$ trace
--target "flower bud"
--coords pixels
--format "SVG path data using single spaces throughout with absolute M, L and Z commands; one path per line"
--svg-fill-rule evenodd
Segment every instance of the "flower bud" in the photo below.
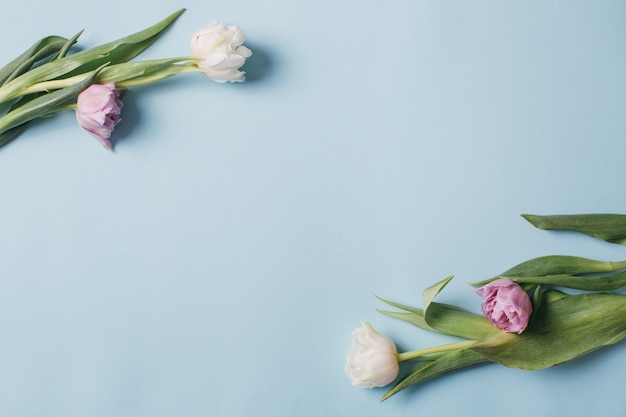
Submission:
M 506 278 L 501 278 L 490 283 L 476 290 L 477 294 L 483 297 L 483 301 L 481 305 L 482 311 L 492 324 L 496 327 L 510 333 L 516 333 L 520 334 L 526 329 L 532 310 L 532 304 L 528 295 L 520 286 L 511 280 Z
M 213 22 L 196 33 L 191 40 L 190 47 L 191 53 L 198 58 L 196 63 L 205 76 L 217 82 L 240 82 L 245 80 L 244 72 L 238 70 L 253 53 L 243 43 L 245 39 L 243 32 L 236 26 L 230 26 L 226 27 L 222 24 L 218 22 Z
M 110 137 L 116 126 L 121 120 L 120 115 L 123 104 L 114 83 L 109 83 L 105 84 L 92 84 L 78 95 L 76 115 L 78 124 L 94 136 L 106 149 L 111 149 Z
M 368 322 L 362 322 L 363 327 L 354 330 L 352 334 L 352 345 L 350 350 L 347 355 L 347 361 L 345 367 L 345 371 L 354 386 L 366 388 L 381 387 L 386 385 L 393 381 L 397 376 L 399 372 L 399 366 L 396 346 L 390 339 L 374 330 Z

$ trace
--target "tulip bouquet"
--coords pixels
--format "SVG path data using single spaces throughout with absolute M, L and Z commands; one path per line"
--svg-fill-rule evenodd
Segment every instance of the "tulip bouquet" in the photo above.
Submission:
M 0 105 L 4 110 L 0 119 L 0 147 L 19 135 L 31 121 L 64 110 L 75 110 L 78 123 L 101 143 L 107 149 L 111 149 L 111 134 L 121 119 L 122 101 L 123 92 L 128 88 L 151 83 L 187 72 L 198 72 L 217 82 L 244 82 L 244 73 L 240 69 L 252 52 L 243 44 L 245 37 L 237 26 L 225 26 L 215 21 L 192 36 L 189 55 L 155 60 L 131 61 L 158 39 L 185 10 L 181 9 L 153 26 L 118 40 L 74 53 L 70 52 L 81 33 L 67 39 L 56 35 L 43 38 L 0 70 Z
M 463 340 L 434 347 L 399 353 L 393 341 L 364 322 L 362 327 L 354 331 L 345 369 L 354 386 L 369 388 L 387 386 L 399 376 L 399 361 L 413 361 L 417 365 L 402 378 L 383 396 L 384 400 L 408 387 L 443 374 L 480 364 L 494 362 L 509 367 L 530 370 L 543 369 L 567 362 L 598 348 L 618 342 L 626 336 L 626 296 L 614 291 L 626 286 L 626 261 L 607 262 L 572 256 L 551 255 L 528 260 L 488 280 L 472 283 L 481 299 L 482 316 L 451 305 L 437 302 L 433 300 L 450 281 L 451 276 L 426 289 L 423 294 L 423 307 L 419 308 L 380 299 L 397 310 L 379 312 L 407 322 L 422 329 L 452 336 Z M 539 229 L 576 231 L 611 243 L 626 244 L 626 215 L 609 214 L 545 216 L 523 215 L 525 219 Z

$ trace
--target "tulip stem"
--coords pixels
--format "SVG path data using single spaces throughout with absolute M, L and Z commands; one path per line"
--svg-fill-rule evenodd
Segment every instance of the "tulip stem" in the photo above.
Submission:
M 465 341 L 452 343 L 429 348 L 422 349 L 401 353 L 397 357 L 399 362 L 407 360 L 415 359 L 423 356 L 430 355 L 435 353 L 439 353 L 462 349 L 469 348 L 475 345 L 479 341 L 473 340 L 467 340 Z

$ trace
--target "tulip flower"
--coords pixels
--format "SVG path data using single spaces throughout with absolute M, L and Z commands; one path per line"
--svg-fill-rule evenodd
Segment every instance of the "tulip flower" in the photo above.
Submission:
M 116 126 L 121 120 L 120 116 L 123 105 L 120 95 L 113 82 L 103 85 L 97 84 L 93 84 L 78 95 L 77 103 L 76 116 L 79 124 L 96 138 L 106 149 L 111 150 L 111 145 L 110 137 Z
M 204 75 L 213 80 L 221 83 L 229 81 L 232 82 L 240 82 L 245 80 L 245 72 L 238 70 L 253 53 L 243 43 L 245 39 L 243 32 L 236 26 L 225 26 L 219 22 L 215 21 L 196 33 L 192 38 L 190 45 L 191 52 L 197 59 L 197 65 Z
M 392 340 L 384 335 L 379 333 L 367 322 L 362 322 L 362 327 L 354 330 L 352 334 L 352 346 L 347 356 L 347 362 L 345 367 L 345 371 L 351 380 L 354 386 L 367 388 L 380 387 L 387 385 L 395 379 L 399 372 L 399 367 L 396 347 Z
M 476 290 L 477 294 L 483 297 L 481 308 L 483 312 L 493 325 L 507 332 L 521 333 L 526 329 L 532 310 L 532 305 L 529 296 L 519 285 L 507 278 L 503 278 L 492 282 Z

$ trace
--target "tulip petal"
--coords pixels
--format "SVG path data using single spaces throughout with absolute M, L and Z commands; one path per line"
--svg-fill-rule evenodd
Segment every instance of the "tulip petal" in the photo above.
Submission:
M 243 32 L 236 26 L 230 26 L 226 27 L 218 22 L 214 22 L 197 32 L 192 38 L 190 45 L 191 53 L 197 58 L 196 65 L 205 76 L 217 82 L 239 82 L 244 81 L 244 72 L 238 70 L 245 62 L 246 58 L 250 57 L 252 53 L 248 48 L 242 45 L 245 40 Z

